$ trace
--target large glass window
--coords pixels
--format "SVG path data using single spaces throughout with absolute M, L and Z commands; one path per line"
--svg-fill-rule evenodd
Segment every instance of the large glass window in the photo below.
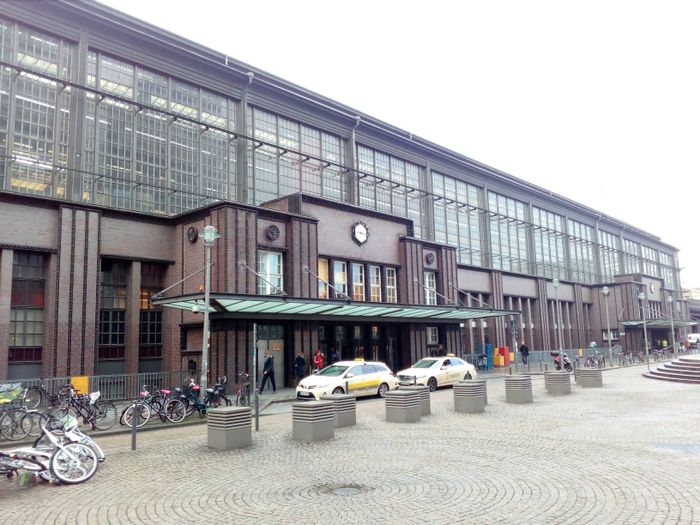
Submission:
M 642 272 L 647 275 L 653 275 L 651 276 L 661 277 L 659 269 L 659 251 L 653 248 L 643 245 L 642 246 L 642 263 L 643 267 Z
M 523 202 L 492 192 L 488 192 L 489 225 L 491 238 L 491 264 L 493 268 L 509 271 L 528 273 L 528 266 L 527 230 L 530 226 L 526 221 L 526 206 Z
M 611 281 L 614 276 L 620 274 L 619 247 L 619 237 L 608 232 L 601 230 L 599 232 L 599 256 L 603 282 Z
M 435 272 L 427 271 L 424 274 L 424 289 L 425 293 L 424 296 L 425 304 L 430 305 L 437 305 L 436 276 Z
M 398 303 L 397 284 L 397 276 L 395 268 L 385 268 L 386 282 L 386 302 L 391 303 Z
M 339 298 L 344 299 L 347 297 L 347 263 L 343 261 L 333 261 L 334 276 L 334 280 L 333 285 L 335 288 L 335 298 Z
M 661 276 L 664 280 L 665 287 L 669 289 L 676 290 L 675 270 L 674 258 L 671 254 L 660 252 L 660 266 Z
M 98 340 L 98 359 L 103 360 L 123 360 L 125 356 L 126 322 L 126 304 L 129 264 L 123 261 L 105 259 L 101 261 L 100 304 L 100 316 Z
M 593 245 L 593 227 L 570 219 L 568 220 L 569 238 L 569 248 L 571 263 L 571 279 L 583 283 L 592 283 L 596 281 L 595 276 L 595 267 Z
M 352 266 L 353 288 L 353 300 L 358 301 L 365 301 L 365 268 L 363 264 L 353 263 Z
M 72 97 L 72 88 L 48 79 L 44 75 L 70 80 L 75 47 L 67 42 L 28 28 L 5 21 L 0 21 L 0 54 L 2 60 L 30 70 L 17 72 L 7 68 L 0 69 L 0 188 L 35 195 L 63 197 L 66 191 L 66 171 L 59 169 L 67 166 Z M 13 144 L 8 144 L 8 137 L 12 130 Z
M 369 265 L 369 274 L 370 296 L 370 302 L 381 302 L 382 300 L 381 272 L 381 267 L 374 265 Z
M 547 277 L 565 278 L 565 266 L 563 217 L 541 208 L 533 207 L 533 234 L 536 269 L 536 274 Z
M 262 110 L 257 108 L 248 107 L 248 133 L 258 140 L 248 146 L 248 202 L 255 204 L 300 191 L 337 200 L 346 198 L 344 171 L 337 167 L 344 157 L 343 143 L 339 137 Z
M 318 263 L 318 275 L 321 280 L 318 281 L 318 295 L 320 299 L 329 299 L 329 287 L 327 283 L 329 282 L 329 263 L 328 259 L 323 258 L 319 258 Z
M 44 342 L 44 317 L 46 258 L 43 254 L 15 251 L 13 258 L 13 268 L 10 310 L 9 343 L 9 362 L 17 363 L 22 362 L 41 362 L 42 351 Z
M 642 271 L 641 260 L 641 248 L 640 244 L 628 239 L 624 239 L 623 244 L 623 256 L 624 272 L 628 274 L 640 273 Z
M 358 182 L 359 201 L 361 206 L 412 219 L 414 227 L 414 237 L 422 237 L 421 218 L 421 192 L 415 190 L 421 189 L 421 175 L 422 169 L 417 165 L 361 145 L 357 145 L 357 167 L 361 173 Z
M 443 197 L 434 199 L 433 208 L 436 241 L 457 247 L 458 262 L 465 264 L 481 265 L 480 213 L 478 208 L 479 200 L 478 195 L 479 191 L 478 187 L 432 171 L 433 187 L 433 192 L 436 196 Z
M 139 359 L 156 359 L 162 357 L 162 307 L 151 305 L 150 297 L 163 289 L 165 268 L 161 265 L 144 263 L 141 267 L 141 293 L 139 335 Z
M 266 251 L 258 250 L 258 273 L 261 278 L 258 279 L 258 295 L 266 295 L 279 294 L 284 289 L 283 270 L 283 256 L 281 252 Z

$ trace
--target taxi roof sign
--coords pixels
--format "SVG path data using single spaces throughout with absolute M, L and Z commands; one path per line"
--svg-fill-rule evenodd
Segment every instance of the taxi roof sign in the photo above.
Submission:
M 354 358 L 354 361 L 357 362 L 364 362 L 365 360 L 365 359 L 361 357 L 358 357 Z

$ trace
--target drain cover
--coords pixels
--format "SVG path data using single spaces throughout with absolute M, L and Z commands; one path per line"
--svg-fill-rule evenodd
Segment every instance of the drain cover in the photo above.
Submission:
M 355 495 L 360 493 L 362 491 L 358 487 L 352 486 L 348 486 L 344 487 L 338 487 L 331 492 L 336 495 L 347 496 Z

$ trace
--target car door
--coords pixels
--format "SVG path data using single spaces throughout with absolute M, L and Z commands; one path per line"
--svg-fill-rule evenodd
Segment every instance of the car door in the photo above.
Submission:
M 372 395 L 377 393 L 379 385 L 381 384 L 382 380 L 380 373 L 382 370 L 382 368 L 376 365 L 368 364 L 364 366 L 365 370 L 365 385 L 368 395 Z
M 441 385 L 450 384 L 450 380 L 451 366 L 450 359 L 442 359 L 440 365 L 440 369 L 438 375 L 438 385 L 443 386 Z
M 348 370 L 345 375 L 345 380 L 348 385 L 348 393 L 358 395 L 358 396 L 366 394 L 365 377 L 364 365 L 355 365 Z
M 451 384 L 453 384 L 463 379 L 463 378 L 467 371 L 466 363 L 458 359 L 452 358 L 450 361 L 451 365 L 449 369 L 449 380 Z

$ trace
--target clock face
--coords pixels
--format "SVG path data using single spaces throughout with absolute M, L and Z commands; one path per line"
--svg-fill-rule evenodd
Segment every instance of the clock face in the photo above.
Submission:
M 353 225 L 352 234 L 353 239 L 360 245 L 364 244 L 367 240 L 369 234 L 367 226 L 361 222 L 359 222 Z
M 186 232 L 186 236 L 189 242 L 193 243 L 197 241 L 198 235 L 198 231 L 194 226 L 190 226 L 187 230 Z

